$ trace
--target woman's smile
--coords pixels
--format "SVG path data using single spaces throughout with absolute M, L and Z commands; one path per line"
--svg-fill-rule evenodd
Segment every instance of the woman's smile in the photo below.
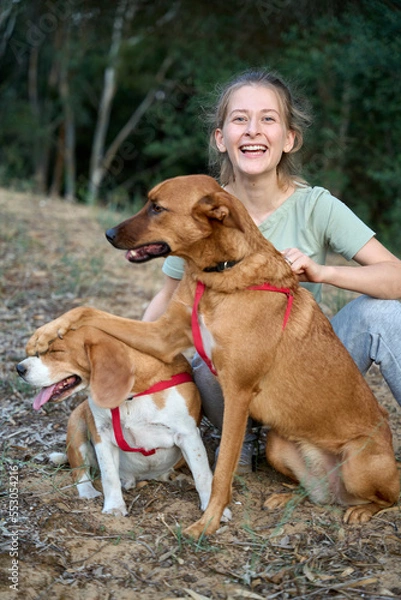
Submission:
M 233 93 L 228 106 L 227 115 L 222 128 L 216 130 L 216 142 L 218 149 L 222 152 L 227 152 L 235 172 L 252 176 L 269 172 L 275 172 L 283 152 L 290 151 L 293 145 L 294 139 L 293 132 L 286 128 L 281 111 L 280 101 L 274 90 L 261 86 L 244 85 Z
M 248 144 L 240 147 L 241 152 L 245 154 L 255 155 L 257 156 L 262 154 L 266 152 L 267 148 L 265 145 Z

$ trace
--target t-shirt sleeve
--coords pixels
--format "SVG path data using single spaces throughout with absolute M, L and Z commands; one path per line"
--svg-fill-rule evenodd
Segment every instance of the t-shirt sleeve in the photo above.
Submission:
M 342 202 L 330 194 L 328 191 L 321 188 L 321 193 L 318 197 L 313 210 L 313 219 L 315 231 L 317 236 L 324 236 L 323 243 L 331 250 L 344 256 L 347 260 L 351 260 L 357 253 L 376 233 L 370 228 L 348 207 Z
M 163 273 L 171 278 L 181 280 L 183 276 L 185 266 L 185 262 L 182 258 L 174 256 L 168 256 L 165 260 L 163 264 L 162 269 Z

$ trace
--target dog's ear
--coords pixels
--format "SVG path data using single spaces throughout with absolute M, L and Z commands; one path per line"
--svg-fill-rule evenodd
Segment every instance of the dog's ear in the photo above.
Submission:
M 91 396 L 93 400 L 99 407 L 111 409 L 120 405 L 123 401 L 127 399 L 132 389 L 135 380 L 134 367 L 126 345 L 111 336 L 104 334 L 104 339 L 88 342 L 85 346 L 87 354 L 91 367 L 90 382 Z
M 244 231 L 243 219 L 240 214 L 237 204 L 240 201 L 235 199 L 232 195 L 222 189 L 221 191 L 211 193 L 197 202 L 193 208 L 193 216 L 199 218 L 205 217 L 209 220 L 219 221 L 223 226 L 237 229 Z

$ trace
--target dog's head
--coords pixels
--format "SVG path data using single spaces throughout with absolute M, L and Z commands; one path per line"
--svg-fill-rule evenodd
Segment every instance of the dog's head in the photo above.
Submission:
M 211 177 L 204 175 L 191 175 L 169 179 L 159 184 L 149 192 L 147 203 L 139 213 L 106 232 L 107 239 L 116 248 L 128 250 L 126 257 L 130 262 L 139 263 L 170 254 L 186 257 L 186 252 L 191 249 L 191 257 L 195 245 L 209 237 L 216 226 L 233 228 L 243 232 L 246 223 L 258 231 L 241 202 L 227 192 Z
M 17 372 L 27 383 L 35 387 L 42 388 L 39 394 L 35 397 L 33 405 L 34 409 L 38 410 L 48 401 L 60 402 L 79 391 L 89 388 L 91 396 L 95 403 L 103 408 L 114 408 L 123 402 L 129 396 L 135 381 L 135 366 L 131 349 L 121 342 L 99 330 L 89 327 L 83 327 L 76 330 L 71 330 L 61 339 L 55 340 L 50 346 L 47 352 L 38 356 L 30 356 L 17 365 Z

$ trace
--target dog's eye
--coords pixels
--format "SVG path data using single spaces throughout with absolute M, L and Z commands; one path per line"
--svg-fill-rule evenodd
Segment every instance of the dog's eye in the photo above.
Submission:
M 65 351 L 64 349 L 56 348 L 49 347 L 48 354 L 57 354 L 64 353 Z
M 164 207 L 161 206 L 155 203 L 153 203 L 150 208 L 153 213 L 159 214 L 165 210 Z

